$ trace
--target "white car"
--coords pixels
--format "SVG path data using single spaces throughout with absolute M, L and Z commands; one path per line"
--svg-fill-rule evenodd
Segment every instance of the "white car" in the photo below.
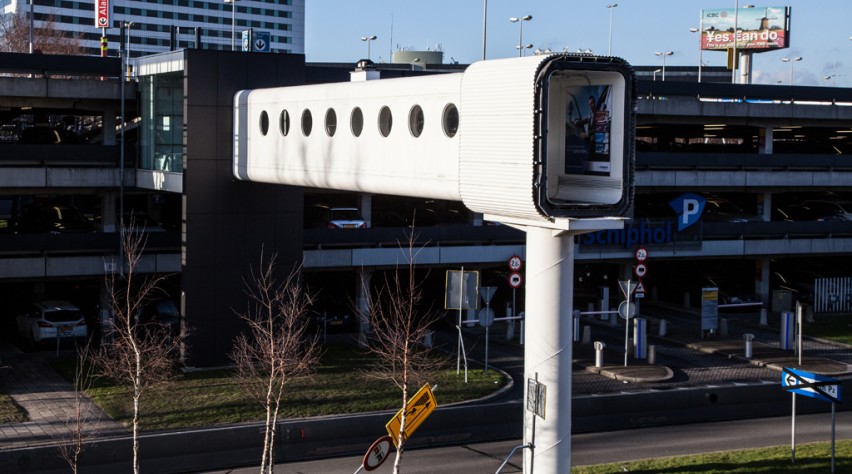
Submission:
M 327 214 L 326 227 L 334 229 L 345 228 L 367 228 L 368 226 L 365 220 L 357 208 L 329 208 Z
M 88 334 L 88 327 L 81 310 L 75 306 L 65 301 L 43 301 L 27 305 L 23 311 L 17 315 L 17 327 L 19 336 L 26 346 L 31 348 L 46 342 L 56 343 L 56 338 L 86 338 Z

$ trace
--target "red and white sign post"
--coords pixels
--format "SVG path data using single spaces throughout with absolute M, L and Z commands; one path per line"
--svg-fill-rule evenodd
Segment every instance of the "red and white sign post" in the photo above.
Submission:
M 110 7 L 109 0 L 95 0 L 95 27 L 101 29 L 102 34 L 100 42 L 101 46 L 101 57 L 107 57 L 108 48 L 107 46 L 108 42 L 105 31 L 110 25 Z

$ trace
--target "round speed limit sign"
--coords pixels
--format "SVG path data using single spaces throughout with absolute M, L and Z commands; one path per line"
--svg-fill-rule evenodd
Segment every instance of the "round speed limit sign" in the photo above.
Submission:
M 522 278 L 520 274 L 517 272 L 512 272 L 510 275 L 508 280 L 510 285 L 512 288 L 516 288 L 520 287 L 522 282 Z
M 522 266 L 523 263 L 521 257 L 514 255 L 508 260 L 508 264 L 509 268 L 512 272 L 516 272 L 520 270 Z

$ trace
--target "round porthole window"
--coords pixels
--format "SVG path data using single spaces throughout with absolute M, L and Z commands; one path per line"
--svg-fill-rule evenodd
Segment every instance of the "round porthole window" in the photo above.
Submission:
M 260 131 L 263 136 L 267 135 L 269 128 L 269 119 L 268 114 L 264 109 L 260 115 L 260 121 L 259 125 L 260 127 Z
M 409 113 L 409 125 L 410 133 L 415 137 L 419 137 L 422 133 L 424 126 L 424 114 L 422 108 L 418 105 L 414 105 L 411 109 Z
M 445 134 L 451 138 L 455 136 L 458 130 L 459 124 L 459 115 L 457 107 L 451 103 L 444 108 L 442 116 L 442 127 Z
M 279 125 L 280 131 L 283 136 L 287 136 L 289 132 L 290 126 L 290 118 L 288 110 L 282 110 L 279 119 Z
M 304 136 L 310 136 L 312 129 L 312 115 L 309 109 L 305 109 L 302 114 L 301 121 L 301 126 Z
M 364 123 L 364 119 L 363 114 L 360 108 L 356 107 L 352 111 L 350 119 L 350 125 L 352 133 L 355 137 L 359 137 L 363 130 Z
M 379 116 L 379 130 L 382 136 L 385 137 L 389 136 L 392 128 L 392 114 L 390 109 L 388 106 L 384 106 L 380 109 Z
M 326 112 L 325 119 L 325 126 L 326 132 L 329 137 L 333 137 L 336 131 L 337 125 L 337 118 L 335 110 L 333 108 L 329 108 Z

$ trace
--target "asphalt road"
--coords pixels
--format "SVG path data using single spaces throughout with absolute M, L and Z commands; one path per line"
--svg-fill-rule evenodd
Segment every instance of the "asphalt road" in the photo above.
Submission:
M 773 418 L 755 419 L 730 422 L 708 423 L 657 427 L 576 435 L 572 437 L 572 465 L 577 466 L 626 461 L 654 457 L 663 457 L 771 446 L 791 446 L 791 416 Z M 463 474 L 495 472 L 512 449 L 522 442 L 521 440 L 406 451 L 403 460 L 403 470 L 409 474 Z M 344 457 L 329 459 L 276 465 L 276 472 L 287 474 L 342 473 L 357 472 L 361 462 L 361 457 Z M 830 406 L 826 403 L 826 412 L 812 415 L 797 415 L 796 420 L 796 444 L 831 440 L 831 423 Z M 836 421 L 836 439 L 852 439 L 852 411 L 838 411 Z M 521 456 L 519 451 L 501 472 L 508 473 L 521 473 Z M 257 472 L 256 467 L 207 472 L 209 474 L 247 474 Z M 387 462 L 372 472 L 381 474 L 392 472 L 393 452 Z

